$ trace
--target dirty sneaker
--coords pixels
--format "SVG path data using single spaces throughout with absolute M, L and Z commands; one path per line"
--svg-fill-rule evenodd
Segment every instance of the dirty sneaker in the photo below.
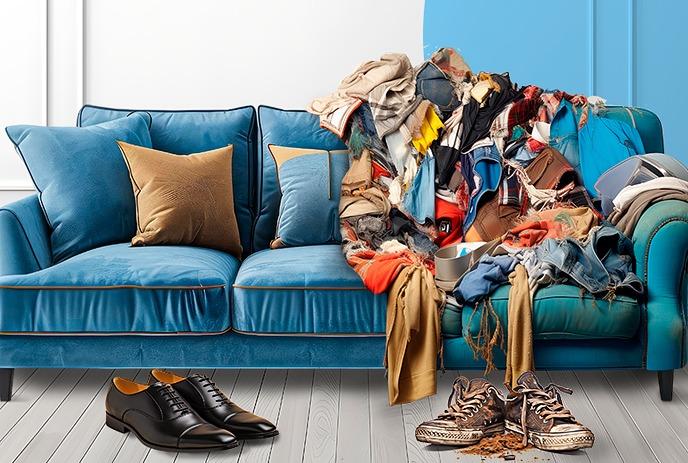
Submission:
M 422 423 L 417 427 L 415 435 L 418 441 L 440 445 L 463 446 L 475 444 L 485 437 L 504 432 L 504 400 L 498 390 L 486 380 L 481 378 L 471 380 L 461 375 L 454 382 L 452 391 L 449 397 L 447 410 L 436 419 Z
M 517 381 L 517 386 L 511 389 L 506 401 L 505 412 L 505 424 L 507 431 L 521 435 L 524 444 L 529 443 L 540 449 L 550 451 L 569 451 L 592 447 L 594 440 L 594 435 L 591 431 L 576 420 L 569 410 L 564 407 L 559 392 L 571 394 L 572 390 L 557 385 L 551 384 L 544 388 L 539 383 L 534 373 L 529 371 L 522 374 Z

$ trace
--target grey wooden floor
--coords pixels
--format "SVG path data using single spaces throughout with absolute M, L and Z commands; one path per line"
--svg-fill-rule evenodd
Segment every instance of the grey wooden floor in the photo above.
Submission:
M 236 449 L 208 454 L 177 454 L 150 450 L 139 443 L 133 436 L 120 434 L 104 426 L 104 398 L 112 376 L 124 376 L 145 382 L 148 371 L 126 370 L 16 370 L 14 400 L 0 404 L 0 462 L 97 462 L 327 462 L 331 461 L 362 462 L 479 462 L 479 457 L 459 454 L 452 449 L 427 446 L 414 441 L 414 430 L 417 424 L 444 410 L 451 383 L 458 372 L 449 371 L 439 377 L 439 395 L 399 407 L 388 407 L 386 401 L 386 383 L 382 371 L 318 370 L 226 370 L 206 371 L 234 401 L 276 422 L 281 432 L 277 438 L 260 441 L 251 441 Z M 563 398 L 579 420 L 591 427 L 596 436 L 595 446 L 584 453 L 554 454 L 534 451 L 518 455 L 519 461 L 586 462 L 688 462 L 688 371 L 682 370 L 676 374 L 673 402 L 665 403 L 659 400 L 655 375 L 647 372 L 608 371 L 539 373 L 543 382 L 551 381 L 574 388 L 574 395 Z M 495 373 L 490 379 L 501 385 L 500 374 Z M 471 378 L 479 373 L 466 372 Z

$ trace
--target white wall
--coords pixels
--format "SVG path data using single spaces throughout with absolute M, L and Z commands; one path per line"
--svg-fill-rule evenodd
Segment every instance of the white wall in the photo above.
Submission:
M 300 109 L 312 98 L 329 92 L 361 62 L 378 57 L 386 51 L 406 52 L 415 64 L 422 60 L 423 0 L 405 1 L 402 9 L 396 0 L 248 0 L 244 1 L 212 0 L 1 0 L 0 5 L 0 52 L 4 62 L 0 76 L 0 126 L 20 123 L 61 125 L 73 125 L 79 107 L 84 103 L 118 107 L 165 109 L 206 109 L 265 104 Z M 32 185 L 24 167 L 3 134 L 0 144 L 0 204 L 15 198 Z

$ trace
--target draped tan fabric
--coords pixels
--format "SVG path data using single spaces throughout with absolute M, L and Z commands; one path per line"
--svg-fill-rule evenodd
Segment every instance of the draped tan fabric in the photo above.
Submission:
M 232 146 L 190 155 L 177 155 L 118 141 L 128 168 L 136 201 L 137 231 L 131 242 L 133 246 L 154 245 L 192 245 L 217 249 L 241 257 L 242 249 L 234 207 L 232 181 Z
M 412 265 L 403 268 L 392 285 L 388 294 L 385 364 L 388 376 L 388 395 L 390 405 L 410 402 L 435 394 L 436 388 L 437 355 L 440 348 L 440 330 L 439 309 L 443 301 L 442 293 L 435 287 L 433 274 L 423 265 Z
M 508 302 L 508 325 L 507 338 L 505 382 L 515 388 L 517 380 L 524 372 L 534 370 L 531 296 L 528 283 L 528 276 L 524 266 L 519 263 L 508 277 L 511 285 Z

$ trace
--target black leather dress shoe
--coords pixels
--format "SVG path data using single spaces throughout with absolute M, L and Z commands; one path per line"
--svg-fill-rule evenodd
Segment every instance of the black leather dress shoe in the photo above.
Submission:
M 274 424 L 265 419 L 244 410 L 234 403 L 230 401 L 211 379 L 203 375 L 195 374 L 185 378 L 173 374 L 163 370 L 154 369 L 150 373 L 155 380 L 170 384 L 191 406 L 202 418 L 218 427 L 231 431 L 239 439 L 252 439 L 272 437 L 279 433 Z
M 187 450 L 206 451 L 232 448 L 240 444 L 231 432 L 214 426 L 198 416 L 170 385 L 161 383 L 145 385 L 121 378 L 114 378 L 106 399 L 106 425 L 120 433 L 133 432 L 142 443 L 149 447 L 160 450 Z

